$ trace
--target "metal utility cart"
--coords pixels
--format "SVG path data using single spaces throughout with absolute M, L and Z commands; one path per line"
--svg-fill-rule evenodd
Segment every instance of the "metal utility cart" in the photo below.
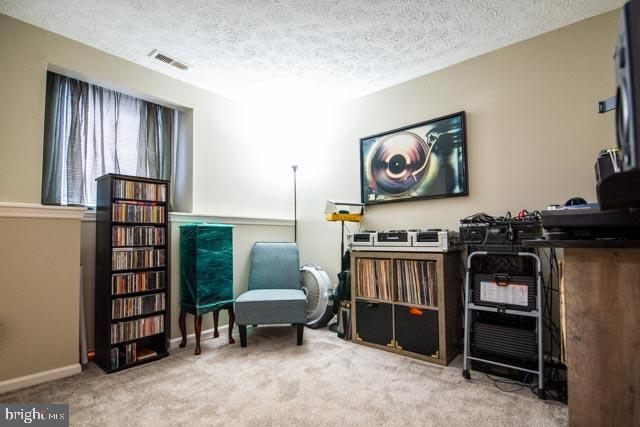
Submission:
M 499 255 L 504 254 L 487 251 L 477 251 L 470 254 L 467 259 L 467 265 L 465 285 L 464 340 L 463 377 L 468 380 L 470 376 L 469 368 L 471 360 L 538 375 L 538 397 L 544 397 L 544 379 L 543 338 L 542 300 L 543 296 L 542 289 L 542 265 L 538 256 L 534 253 L 522 252 L 517 253 L 517 257 L 529 257 L 534 259 L 536 263 L 536 281 L 535 310 L 528 311 L 498 306 L 495 307 L 475 304 L 470 288 L 473 273 L 472 268 L 472 260 L 476 257 Z M 537 363 L 538 369 L 532 369 L 473 356 L 470 355 L 471 343 L 471 319 L 473 311 L 482 311 L 535 318 L 536 322 Z

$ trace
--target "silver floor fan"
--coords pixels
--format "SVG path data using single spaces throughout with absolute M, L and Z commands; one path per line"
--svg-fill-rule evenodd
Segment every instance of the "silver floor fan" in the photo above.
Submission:
M 333 309 L 333 298 L 334 290 L 328 275 L 322 268 L 314 264 L 307 264 L 301 268 L 300 273 L 301 286 L 307 297 L 307 326 L 313 329 L 325 327 L 334 316 Z

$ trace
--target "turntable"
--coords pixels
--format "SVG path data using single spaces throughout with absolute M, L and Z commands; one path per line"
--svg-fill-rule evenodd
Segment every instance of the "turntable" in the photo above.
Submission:
M 347 247 L 359 246 L 370 247 L 374 245 L 374 235 L 377 233 L 374 231 L 365 231 L 367 230 L 356 233 L 347 233 Z
M 409 236 L 409 232 L 406 230 L 393 230 L 386 232 L 379 232 L 374 235 L 374 246 L 408 247 L 412 246 L 411 245 L 411 240 Z
M 415 247 L 426 247 L 437 248 L 443 251 L 455 250 L 460 248 L 460 244 L 459 233 L 455 231 L 444 230 L 440 229 L 428 229 L 426 230 L 419 230 L 411 232 L 412 246 Z

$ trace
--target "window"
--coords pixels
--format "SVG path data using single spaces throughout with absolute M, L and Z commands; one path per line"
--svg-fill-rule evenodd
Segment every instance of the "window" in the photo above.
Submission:
M 160 179 L 170 179 L 175 110 L 75 79 L 49 72 L 47 78 L 42 189 L 42 204 L 96 206 L 96 178 L 108 173 L 114 173 Z

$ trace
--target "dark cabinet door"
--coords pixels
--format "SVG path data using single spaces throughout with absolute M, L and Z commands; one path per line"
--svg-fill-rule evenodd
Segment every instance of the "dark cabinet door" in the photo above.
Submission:
M 412 307 L 397 305 L 395 307 L 395 334 L 396 346 L 406 351 L 420 354 L 428 356 L 439 357 L 438 353 L 439 349 L 439 335 L 438 312 L 433 310 L 423 309 Z
M 387 303 L 380 303 L 361 300 L 356 300 L 356 327 L 357 339 L 368 342 L 381 345 L 391 344 L 393 339 L 393 332 L 392 305 Z

